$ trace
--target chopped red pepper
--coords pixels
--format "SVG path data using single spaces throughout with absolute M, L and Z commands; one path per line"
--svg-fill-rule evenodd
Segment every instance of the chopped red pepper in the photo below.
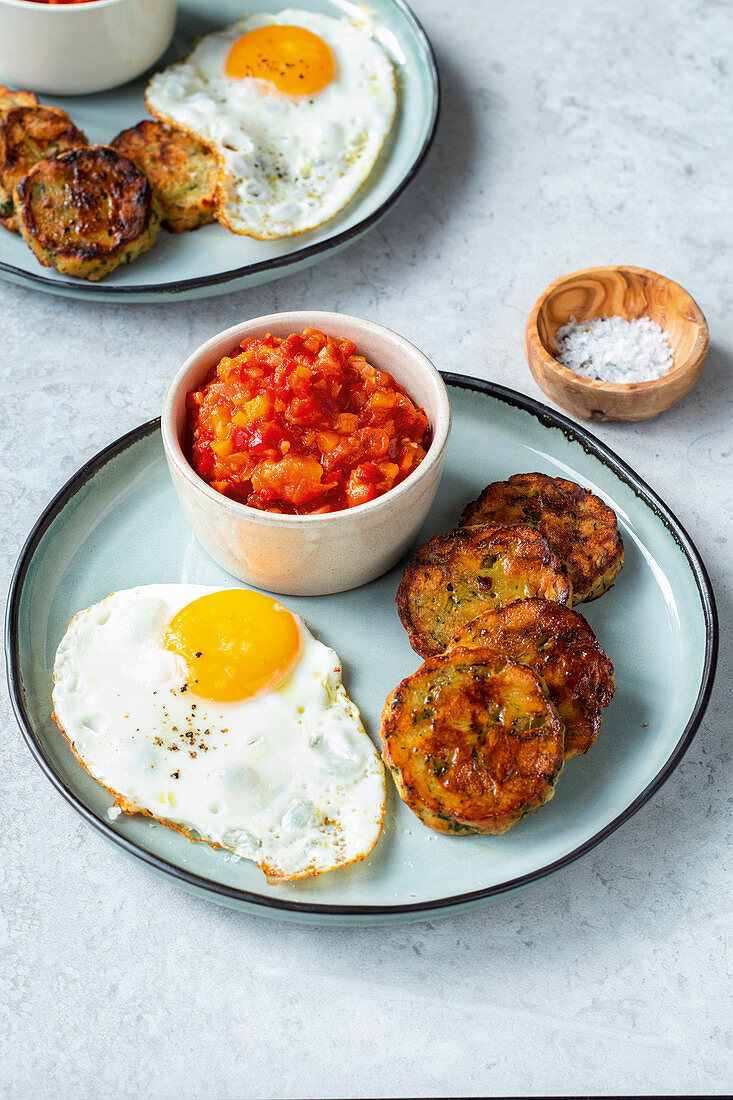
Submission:
M 353 507 L 384 494 L 407 477 L 424 458 L 432 437 L 426 414 L 386 372 L 374 368 L 356 353 L 355 344 L 311 329 L 282 339 L 271 335 L 245 340 L 231 357 L 223 358 L 202 388 L 187 395 L 188 416 L 193 438 L 192 464 L 200 476 L 220 492 L 251 507 L 291 514 L 323 513 Z

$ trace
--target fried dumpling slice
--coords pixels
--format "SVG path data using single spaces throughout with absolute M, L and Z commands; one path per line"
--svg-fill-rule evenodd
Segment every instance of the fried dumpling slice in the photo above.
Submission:
M 528 597 L 539 596 L 564 604 L 570 603 L 571 590 L 561 564 L 544 537 L 530 526 L 516 524 L 511 526 L 460 527 L 430 540 L 409 562 L 399 587 L 396 599 L 399 616 L 409 635 L 411 647 L 424 658 L 444 652 L 460 628 L 485 611 Z
M 479 497 L 464 509 L 459 522 L 461 526 L 476 526 L 490 523 L 511 524 L 515 523 L 532 526 L 544 536 L 565 567 L 572 588 L 574 605 L 597 598 L 606 591 L 622 568 L 624 548 L 614 511 L 590 491 L 569 480 L 538 473 L 515 474 L 507 480 L 492 483 L 483 490 Z
M 544 679 L 551 699 L 565 728 L 564 760 L 586 753 L 597 738 L 601 723 L 601 709 L 608 706 L 615 690 L 613 665 L 604 652 L 585 618 L 579 612 L 541 598 L 531 598 L 486 612 L 460 630 L 454 640 L 454 645 L 461 647 L 472 646 L 493 648 L 531 669 Z
M 503 834 L 525 815 L 539 810 L 553 796 L 555 784 L 563 766 L 563 727 L 540 678 L 531 670 L 488 648 L 458 647 L 428 660 L 392 691 L 384 706 L 380 733 L 383 759 L 390 769 L 402 799 L 426 826 L 440 832 Z

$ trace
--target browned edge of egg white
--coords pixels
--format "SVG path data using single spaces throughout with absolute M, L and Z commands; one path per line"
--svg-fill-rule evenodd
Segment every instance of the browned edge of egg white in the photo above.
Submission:
M 139 815 L 148 817 L 160 824 L 177 832 L 192 842 L 205 844 L 214 849 L 237 853 L 233 850 L 217 842 L 198 835 L 194 836 L 186 827 L 170 820 L 156 815 L 126 798 L 126 797 L 94 776 L 72 742 L 54 711 L 51 717 L 58 727 L 76 760 L 93 781 L 114 796 L 114 805 L 127 815 Z M 353 859 L 322 870 L 305 870 L 295 875 L 283 875 L 277 869 L 253 860 L 246 860 L 261 869 L 265 876 L 269 885 L 276 885 L 288 881 L 294 881 L 304 878 L 316 878 L 331 871 L 340 869 L 362 861 L 370 855 L 381 835 L 385 810 L 385 802 L 383 802 L 380 826 L 374 844 L 370 850 L 359 855 Z

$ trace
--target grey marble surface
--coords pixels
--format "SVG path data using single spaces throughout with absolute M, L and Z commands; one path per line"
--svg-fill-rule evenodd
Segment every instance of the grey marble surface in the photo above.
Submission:
M 22 741 L 2 687 L 0 1010 L 0 1091 L 12 1097 L 297 1097 L 728 1092 L 733 1084 L 730 982 L 731 884 L 731 573 L 733 349 L 730 277 L 731 6 L 714 0 L 560 1 L 414 0 L 438 55 L 445 105 L 435 146 L 419 178 L 376 231 L 326 264 L 255 290 L 186 304 L 130 306 L 75 303 L 0 283 L 3 388 L 0 565 L 6 585 L 26 533 L 59 486 L 100 447 L 158 412 L 167 380 L 185 355 L 212 333 L 247 316 L 288 308 L 313 307 L 349 311 L 394 327 L 419 344 L 441 368 L 476 374 L 540 398 L 521 353 L 525 316 L 545 284 L 563 272 L 599 263 L 624 262 L 659 270 L 687 286 L 709 319 L 712 347 L 701 382 L 681 404 L 654 422 L 595 426 L 596 433 L 653 486 L 691 532 L 710 570 L 721 616 L 721 662 L 709 713 L 680 768 L 640 814 L 584 859 L 528 890 L 469 915 L 408 926 L 360 930 L 297 927 L 227 911 L 187 895 L 101 842 L 49 786 Z

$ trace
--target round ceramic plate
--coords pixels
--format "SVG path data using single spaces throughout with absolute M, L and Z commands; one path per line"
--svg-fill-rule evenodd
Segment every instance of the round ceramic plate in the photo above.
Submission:
M 625 566 L 610 592 L 582 609 L 616 668 L 617 691 L 590 754 L 570 762 L 560 778 L 554 800 L 501 837 L 450 837 L 431 832 L 401 803 L 389 778 L 385 825 L 381 839 L 368 861 L 315 879 L 269 887 L 259 869 L 139 816 L 107 817 L 112 798 L 77 763 L 51 718 L 52 667 L 56 648 L 72 615 L 116 590 L 154 582 L 188 582 L 222 586 L 235 583 L 213 563 L 195 541 L 174 494 L 165 465 L 158 420 L 142 426 L 104 450 L 68 483 L 38 521 L 19 559 L 9 598 L 6 645 L 12 698 L 28 745 L 49 779 L 86 821 L 123 849 L 184 886 L 223 903 L 272 916 L 307 922 L 364 924 L 413 919 L 474 907 L 560 868 L 584 854 L 626 820 L 658 789 L 681 759 L 701 719 L 711 689 L 717 646 L 715 606 L 706 572 L 692 543 L 668 509 L 612 452 L 568 420 L 525 397 L 501 387 L 447 375 L 455 419 L 444 478 L 419 542 L 452 526 L 461 510 L 490 481 L 534 470 L 569 478 L 593 489 L 616 510 L 626 546 Z M 419 664 L 398 621 L 394 600 L 402 566 L 367 586 L 339 595 L 284 600 L 343 659 L 345 687 L 361 710 L 368 731 L 376 741 L 381 709 L 388 692 Z
M 132 265 L 120 267 L 98 283 L 73 280 L 39 264 L 19 235 L 0 229 L 0 275 L 8 280 L 66 296 L 134 302 L 194 298 L 232 291 L 272 280 L 321 260 L 358 238 L 381 219 L 416 174 L 432 141 L 438 116 L 439 88 L 437 71 L 430 43 L 404 0 L 368 0 L 376 36 L 392 59 L 398 94 L 398 109 L 394 124 L 375 167 L 358 193 L 341 213 L 317 229 L 299 236 L 273 241 L 259 241 L 233 234 L 218 224 L 207 225 L 196 231 L 175 235 L 162 230 L 154 247 Z M 234 22 L 248 6 L 241 0 L 181 0 L 176 32 L 171 47 L 150 73 L 122 88 L 92 96 L 65 98 L 42 96 L 42 102 L 64 108 L 92 142 L 108 143 L 117 133 L 148 116 L 142 97 L 151 74 L 189 54 L 195 38 Z M 364 5 L 354 0 L 293 0 L 292 7 L 311 10 L 338 18 L 363 16 Z M 279 12 L 287 5 L 284 0 L 255 0 L 248 10 Z

